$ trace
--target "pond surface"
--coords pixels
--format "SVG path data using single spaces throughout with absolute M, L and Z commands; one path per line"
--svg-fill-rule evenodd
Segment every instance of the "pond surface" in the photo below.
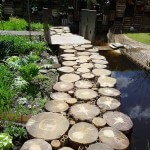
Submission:
M 112 71 L 112 76 L 116 78 L 117 80 L 117 87 L 121 92 L 121 106 L 120 111 L 125 113 L 129 115 L 132 119 L 134 124 L 133 130 L 130 137 L 129 137 L 131 141 L 130 150 L 150 150 L 150 146 L 148 146 L 150 142 L 150 74 L 139 68 L 131 62 L 124 56 L 115 52 L 109 51 L 111 52 L 101 52 L 101 54 L 105 56 L 109 62 L 109 67 Z

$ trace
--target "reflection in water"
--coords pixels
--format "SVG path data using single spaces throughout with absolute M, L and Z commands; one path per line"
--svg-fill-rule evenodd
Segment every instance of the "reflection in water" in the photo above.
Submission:
M 148 140 L 150 141 L 150 76 L 149 74 L 132 63 L 127 59 L 123 56 L 117 53 L 113 52 L 100 52 L 104 55 L 105 55 L 110 64 L 109 67 L 112 71 L 112 76 L 116 78 L 117 78 L 117 87 L 121 92 L 121 103 L 122 103 L 121 107 L 121 111 L 129 115 L 132 119 L 134 123 L 133 134 L 132 132 L 131 141 L 131 145 L 130 150 L 147 150 L 146 147 Z

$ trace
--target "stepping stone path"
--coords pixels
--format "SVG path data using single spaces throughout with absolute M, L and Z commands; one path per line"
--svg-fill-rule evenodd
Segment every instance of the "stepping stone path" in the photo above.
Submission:
M 121 104 L 119 100 L 121 95 L 120 91 L 115 88 L 117 81 L 111 77 L 111 70 L 107 69 L 106 70 L 108 62 L 105 57 L 100 55 L 97 48 L 93 47 L 90 43 L 90 41 L 84 40 L 87 42 L 83 43 L 62 45 L 59 46 L 59 53 L 58 51 L 61 66 L 58 69 L 59 74 L 58 82 L 54 84 L 52 93 L 50 93 L 50 98 L 45 107 L 46 112 L 40 113 L 30 118 L 27 123 L 26 126 L 27 131 L 30 136 L 36 139 L 27 141 L 22 147 L 21 150 L 24 150 L 26 145 L 26 150 L 30 150 L 35 147 L 36 150 L 49 150 L 53 149 L 66 150 L 85 150 L 83 149 L 92 150 L 114 150 L 116 149 L 121 150 L 129 148 L 129 141 L 126 135 L 130 131 L 133 126 L 131 119 L 126 115 L 118 111 Z M 64 34 L 69 36 L 74 34 L 69 33 L 69 28 L 65 27 L 53 27 L 50 31 L 50 35 L 60 35 Z

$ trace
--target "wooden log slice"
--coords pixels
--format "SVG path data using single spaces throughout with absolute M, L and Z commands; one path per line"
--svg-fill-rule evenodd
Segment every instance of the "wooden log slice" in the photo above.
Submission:
M 80 46 L 73 48 L 78 51 L 85 51 L 85 48 L 84 48 Z
M 115 150 L 108 145 L 103 143 L 102 143 L 96 143 L 91 145 L 86 149 L 89 150 Z
M 47 111 L 57 113 L 67 111 L 69 107 L 68 104 L 63 101 L 54 100 L 50 100 L 46 103 L 45 108 Z
M 78 67 L 77 72 L 84 73 L 89 73 L 91 71 L 87 68 L 79 68 Z
M 117 81 L 115 78 L 104 76 L 98 78 L 98 82 L 100 85 L 100 87 L 114 87 L 116 85 Z
M 111 75 L 111 71 L 106 69 L 93 69 L 92 72 L 95 76 L 110 76 Z
M 73 46 L 69 45 L 65 45 L 58 47 L 63 50 L 69 49 L 73 49 Z
M 98 137 L 98 131 L 94 125 L 87 123 L 83 122 L 79 122 L 81 123 L 78 123 L 72 126 L 68 133 L 68 135 L 69 139 L 75 143 L 84 144 L 90 144 L 96 141 Z
M 95 90 L 87 89 L 79 89 L 75 91 L 75 96 L 77 99 L 86 100 L 93 99 L 97 97 L 98 96 L 97 92 L 93 91 Z
M 89 61 L 86 59 L 77 59 L 76 62 L 81 64 L 82 63 L 87 63 Z
M 92 49 L 86 50 L 89 52 L 98 52 L 99 50 L 94 48 Z
M 70 73 L 74 72 L 74 68 L 65 66 L 63 67 L 61 67 L 57 69 L 59 72 L 64 73 Z
M 93 118 L 100 114 L 100 109 L 95 105 L 91 105 L 87 103 L 82 103 L 84 104 L 78 104 L 71 106 L 69 113 L 72 117 L 73 116 L 74 119 L 78 121 L 78 120 L 83 121 L 92 121 Z
M 77 99 L 75 98 L 68 98 L 64 100 L 66 101 L 65 102 L 71 105 L 73 105 L 73 104 L 77 103 Z
M 27 132 L 34 138 L 38 138 L 43 139 L 47 141 L 48 141 L 60 138 L 63 134 L 65 134 L 69 127 L 69 121 L 61 114 L 54 113 L 48 112 L 43 112 L 31 117 L 28 121 L 26 125 Z
M 108 63 L 108 61 L 104 60 L 100 60 L 92 59 L 92 62 L 100 64 L 107 65 Z
M 77 50 L 71 49 L 66 49 L 65 48 L 64 53 L 74 54 L 76 51 Z
M 88 56 L 92 53 L 88 52 L 79 52 L 78 51 L 77 56 Z
M 113 112 L 109 111 L 111 112 L 106 112 L 103 116 L 103 117 L 106 121 L 108 125 L 116 129 L 121 131 L 125 131 L 125 132 L 130 130 L 133 126 L 133 122 L 131 121 L 130 117 L 127 116 L 127 115 L 117 111 Z
M 82 68 L 86 68 L 90 69 L 94 67 L 93 63 L 84 63 L 79 66 Z
M 95 117 L 94 119 L 93 117 L 92 123 L 98 128 L 104 127 L 106 124 L 106 123 L 105 119 L 104 119 L 100 117 Z
M 71 66 L 69 67 L 77 65 L 77 62 L 75 61 L 66 61 L 62 62 L 62 65 L 65 66 Z
M 104 96 L 117 97 L 121 95 L 119 94 L 121 94 L 119 90 L 112 88 L 101 88 L 98 90 L 99 94 L 102 94 L 100 95 Z
M 66 61 L 74 61 L 78 59 L 77 57 L 64 57 L 63 60 Z
M 75 150 L 69 147 L 64 147 L 59 149 L 60 150 Z
M 53 89 L 59 92 L 63 92 L 71 90 L 74 88 L 74 84 L 73 83 L 63 82 L 57 82 L 53 87 Z
M 109 97 L 103 96 L 101 97 L 97 100 L 97 104 L 101 109 L 108 110 L 115 110 L 119 108 L 121 104 L 120 103 L 117 99 Z
M 69 94 L 62 92 L 57 92 L 50 94 L 50 97 L 55 100 L 65 100 L 66 98 L 70 98 L 71 96 Z
M 99 133 L 99 137 L 102 142 L 110 146 L 114 149 L 123 150 L 127 148 L 128 148 L 129 144 L 129 140 L 128 139 L 123 133 L 119 131 L 114 128 L 108 127 L 104 127 L 106 128 L 101 129 Z
M 91 55 L 90 57 L 95 60 L 105 60 L 107 59 L 103 56 L 99 55 Z
M 68 83 L 72 82 L 72 83 L 77 81 L 80 80 L 80 76 L 75 74 L 65 74 L 60 77 L 60 81 L 65 82 L 70 82 Z
M 54 150 L 56 150 L 61 147 L 61 144 L 59 140 L 53 140 L 51 141 L 51 145 L 53 149 Z
M 83 44 L 85 45 L 81 45 L 81 47 L 88 49 L 92 48 L 93 46 L 90 44 Z
M 41 139 L 33 139 L 29 140 L 23 144 L 23 145 L 20 150 L 52 150 L 52 149 L 51 145 L 47 142 Z
M 75 86 L 78 88 L 85 89 L 92 88 L 93 85 L 90 81 L 80 80 L 76 82 L 75 81 Z
M 92 59 L 88 56 L 78 56 L 78 59 L 81 60 L 87 60 L 88 61 Z
M 107 65 L 99 64 L 94 64 L 94 67 L 98 69 L 103 69 L 107 68 Z
M 92 79 L 96 76 L 94 74 L 90 73 L 84 73 L 86 74 L 82 74 L 82 78 L 87 79 Z
M 59 56 L 64 57 L 75 57 L 75 54 L 62 54 Z

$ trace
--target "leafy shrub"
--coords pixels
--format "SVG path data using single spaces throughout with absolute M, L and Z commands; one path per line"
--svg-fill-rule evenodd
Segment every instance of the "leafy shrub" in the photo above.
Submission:
M 6 61 L 6 62 L 10 68 L 17 69 L 20 67 L 21 63 L 21 61 L 19 57 L 17 56 L 11 56 L 13 57 L 9 57 Z
M 34 63 L 30 63 L 26 65 L 21 67 L 20 68 L 19 70 L 21 75 L 23 79 L 29 82 L 31 82 L 32 78 L 38 75 L 39 71 L 39 67 L 35 64 Z
M 28 56 L 27 59 L 28 63 L 32 63 L 36 62 L 40 60 L 40 57 L 37 55 L 32 55 L 32 54 Z
M 39 23 L 36 23 L 32 22 L 31 25 L 31 30 L 33 31 L 37 31 L 43 29 L 43 24 Z
M 8 150 L 12 148 L 13 148 L 12 137 L 7 133 L 0 133 L 0 150 Z

